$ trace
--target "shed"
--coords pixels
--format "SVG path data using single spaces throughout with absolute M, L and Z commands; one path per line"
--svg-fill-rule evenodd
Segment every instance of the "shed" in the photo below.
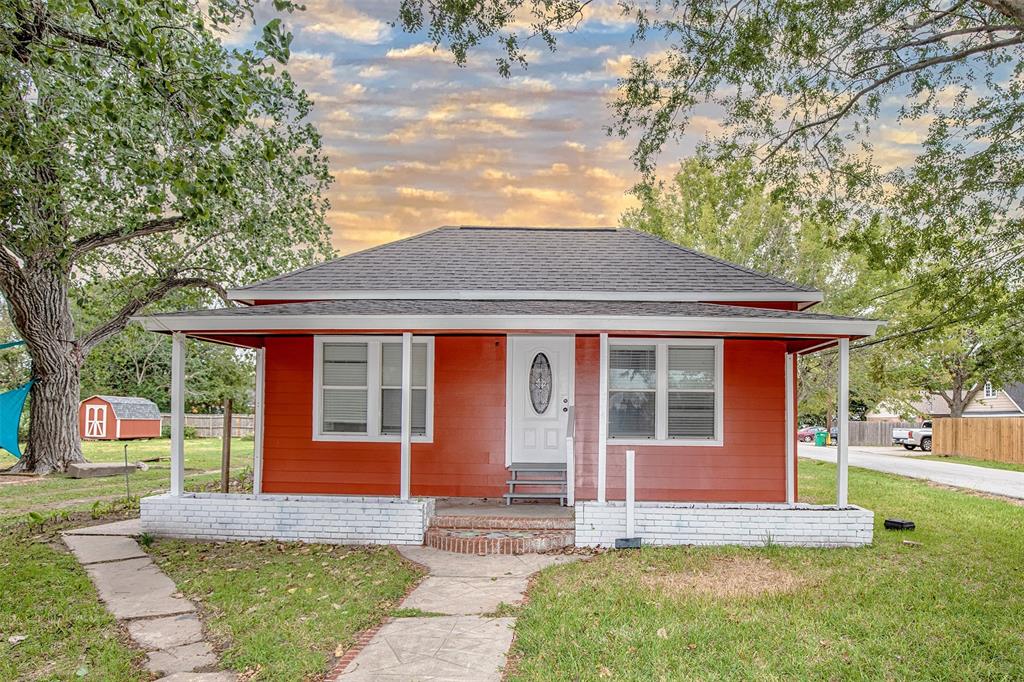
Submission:
M 158 407 L 153 401 L 140 397 L 111 396 L 97 395 L 81 401 L 79 409 L 80 438 L 90 440 L 119 440 L 143 438 L 155 438 L 161 436 L 161 417 Z

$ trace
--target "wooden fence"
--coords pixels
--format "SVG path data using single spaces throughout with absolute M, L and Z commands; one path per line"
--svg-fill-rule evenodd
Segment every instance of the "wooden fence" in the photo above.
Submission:
M 884 422 L 849 421 L 849 446 L 892 446 L 892 429 L 913 426 L 920 426 L 907 423 Z
M 208 437 L 221 438 L 223 434 L 223 424 L 224 418 L 223 414 L 191 414 L 185 413 L 185 428 L 196 428 L 196 436 L 204 438 Z M 232 437 L 254 436 L 254 415 L 238 414 L 232 414 Z M 161 427 L 170 427 L 170 414 L 161 414 Z
M 939 454 L 1002 462 L 1024 464 L 1024 418 L 1004 417 L 987 417 L 983 418 L 944 418 L 935 420 L 933 428 L 933 452 Z

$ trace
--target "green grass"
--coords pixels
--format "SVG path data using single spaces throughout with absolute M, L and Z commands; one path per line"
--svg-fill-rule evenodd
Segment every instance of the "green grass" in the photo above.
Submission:
M 915 456 L 914 459 L 949 462 L 978 466 L 988 468 L 1024 472 L 1024 464 L 1012 463 L 979 459 L 949 455 L 934 455 L 927 455 Z
M 316 679 L 328 671 L 336 654 L 353 644 L 356 634 L 384 619 L 421 573 L 390 548 L 350 548 L 327 545 L 306 545 L 283 543 L 203 543 L 157 539 L 149 549 L 160 566 L 187 596 L 199 601 L 209 631 L 222 650 L 221 661 L 227 668 L 253 676 L 245 678 L 281 681 Z
M 56 510 L 88 510 L 98 500 L 110 500 L 125 497 L 125 481 L 123 476 L 82 479 L 74 479 L 55 473 L 40 481 L 0 485 L 0 526 L 23 518 L 31 511 L 42 512 Z M 221 459 L 221 439 L 187 439 L 185 443 L 186 486 L 200 486 L 219 480 L 217 473 L 203 474 L 198 472 L 219 470 Z M 128 477 L 132 496 L 142 496 L 170 488 L 170 461 L 148 463 L 149 471 L 136 471 Z M 153 439 L 127 442 L 129 462 L 169 455 L 169 439 Z M 87 461 L 123 461 L 125 443 L 88 441 L 83 443 L 83 450 Z M 232 470 L 252 466 L 253 440 L 234 438 L 232 442 Z M 0 468 L 14 464 L 14 458 L 5 454 Z
M 152 677 L 142 669 L 144 655 L 128 646 L 123 633 L 101 603 L 86 573 L 73 557 L 62 549 L 54 529 L 38 536 L 24 524 L 5 528 L 0 541 L 0 680 L 72 680 L 119 681 L 148 680 Z M 7 641 L 11 636 L 25 636 L 24 640 L 14 646 Z M 81 519 L 64 522 L 61 527 L 84 525 Z
M 550 569 L 539 575 L 518 621 L 510 680 L 678 680 L 787 680 L 1020 679 L 1024 664 L 1024 507 L 931 486 L 912 480 L 854 468 L 850 470 L 851 500 L 875 511 L 875 544 L 857 549 L 709 548 L 650 548 L 635 552 L 610 552 L 588 561 Z M 807 501 L 828 502 L 834 499 L 835 466 L 800 460 L 801 497 Z M 881 524 L 886 517 L 913 518 L 919 529 L 910 533 L 885 531 Z M 776 593 L 756 591 L 766 586 L 786 588 Z

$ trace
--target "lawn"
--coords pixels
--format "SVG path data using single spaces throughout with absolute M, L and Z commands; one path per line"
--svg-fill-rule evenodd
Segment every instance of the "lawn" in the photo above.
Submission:
M 126 636 L 100 602 L 93 586 L 84 570 L 60 543 L 58 530 L 94 522 L 87 514 L 78 513 L 75 518 L 49 522 L 44 529 L 24 523 L 8 525 L 0 538 L 0 680 L 33 680 L 46 681 L 83 680 L 127 682 L 152 679 L 143 668 L 144 655 L 128 645 Z M 117 513 L 110 519 L 124 518 L 125 513 Z M 14 644 L 8 639 L 12 637 L 24 639 Z
M 972 465 L 989 468 L 1021 472 L 1024 472 L 1024 464 L 1011 463 L 948 455 L 921 455 L 913 458 L 923 460 L 949 462 Z
M 30 512 L 47 513 L 59 510 L 88 510 L 97 501 L 105 502 L 125 498 L 125 481 L 123 476 L 99 478 L 73 479 L 56 473 L 42 480 L 13 484 L 0 484 L 0 526 L 22 518 Z M 218 480 L 221 457 L 221 440 L 217 438 L 185 440 L 186 487 L 204 486 Z M 133 472 L 129 478 L 131 496 L 139 497 L 169 488 L 170 472 L 170 461 L 148 462 L 149 470 Z M 169 455 L 169 439 L 153 439 L 127 442 L 129 462 Z M 83 450 L 88 461 L 123 461 L 125 443 L 93 441 L 83 442 Z M 237 472 L 252 465 L 253 441 L 236 438 L 232 440 L 232 470 Z M 3 453 L 0 457 L 0 469 L 14 464 L 14 458 Z
M 381 621 L 422 573 L 403 559 L 393 549 L 384 547 L 354 548 L 326 545 L 304 545 L 280 543 L 206 543 L 158 540 L 148 548 L 162 569 L 175 580 L 181 591 L 201 605 L 206 626 L 221 652 L 222 664 L 249 679 L 296 681 L 318 678 L 330 670 L 335 657 L 350 646 L 359 632 Z
M 935 487 L 915 481 L 851 467 L 850 498 L 876 512 L 875 545 L 860 549 L 706 548 L 668 548 L 604 554 L 590 561 L 546 570 L 537 579 L 521 612 L 512 657 L 512 681 L 563 679 L 589 680 L 906 679 L 1021 679 L 1024 660 L 1024 507 Z M 801 498 L 824 503 L 834 499 L 835 465 L 800 460 Z M 919 529 L 909 533 L 884 531 L 881 524 L 886 517 L 913 518 Z

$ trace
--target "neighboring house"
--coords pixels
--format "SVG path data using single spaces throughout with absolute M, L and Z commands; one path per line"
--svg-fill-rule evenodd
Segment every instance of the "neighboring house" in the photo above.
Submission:
M 88 440 L 118 440 L 144 438 L 158 438 L 161 434 L 161 416 L 156 404 L 148 399 L 137 397 L 109 396 L 96 395 L 81 401 L 79 408 L 79 416 L 80 438 Z
M 743 268 L 633 230 L 447 227 L 228 292 L 245 306 L 142 317 L 146 329 L 174 335 L 171 493 L 142 500 L 142 526 L 149 532 L 188 537 L 275 538 L 341 542 L 422 543 L 437 497 L 548 498 L 574 507 L 576 545 L 608 545 L 626 533 L 626 452 L 635 452 L 635 534 L 651 544 L 704 543 L 855 545 L 871 542 L 872 514 L 846 501 L 846 466 L 839 466 L 838 507 L 796 504 L 795 356 L 838 346 L 841 360 L 848 360 L 849 341 L 873 334 L 879 322 L 807 312 L 823 298 L 820 292 Z M 182 427 L 185 337 L 257 349 L 255 492 L 252 496 L 183 493 Z M 538 473 L 549 483 L 527 486 L 508 481 Z M 839 386 L 848 391 L 847 362 L 840 361 Z
M 1024 417 L 1024 383 L 1012 383 L 996 389 L 989 381 L 975 396 L 967 406 L 963 414 L 964 418 L 977 417 Z M 919 420 L 946 417 L 950 415 L 949 405 L 941 396 L 932 395 L 910 404 L 910 413 L 919 416 Z M 904 415 L 894 408 L 883 403 L 865 416 L 868 421 L 885 422 L 902 422 Z

